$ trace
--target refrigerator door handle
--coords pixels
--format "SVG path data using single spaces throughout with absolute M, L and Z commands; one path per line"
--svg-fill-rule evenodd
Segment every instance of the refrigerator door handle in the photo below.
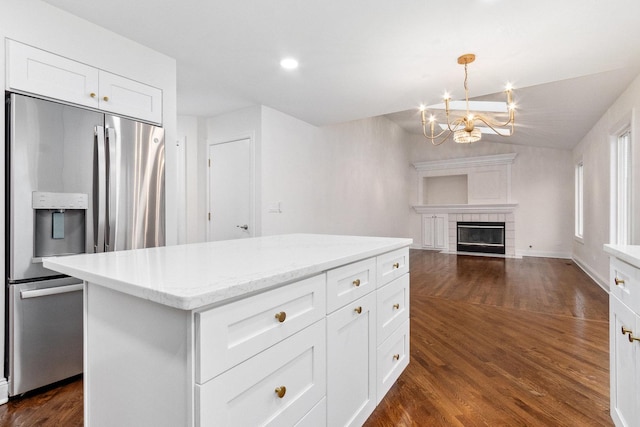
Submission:
M 117 177 L 118 157 L 117 142 L 114 128 L 106 126 L 106 141 L 105 146 L 107 149 L 107 176 L 106 217 L 105 244 L 105 251 L 114 251 L 116 248 L 116 222 L 117 214 L 118 186 Z
M 45 296 L 56 295 L 78 291 L 82 291 L 84 286 L 83 284 L 76 284 L 72 285 L 61 286 L 55 287 L 21 291 L 20 294 L 21 299 L 25 299 L 41 297 Z
M 95 150 L 94 151 L 93 188 L 93 217 L 94 239 L 94 253 L 104 252 L 105 246 L 105 208 L 104 203 L 106 199 L 106 157 L 104 135 L 104 130 L 103 126 L 95 126 L 94 131 Z

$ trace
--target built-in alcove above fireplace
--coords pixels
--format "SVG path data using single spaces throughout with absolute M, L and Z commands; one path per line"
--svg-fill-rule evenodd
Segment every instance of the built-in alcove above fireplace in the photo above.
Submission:
M 503 246 L 499 249 L 486 249 L 479 253 L 499 254 L 497 256 L 515 257 L 515 211 L 518 205 L 511 198 L 511 167 L 516 157 L 516 153 L 423 162 L 413 164 L 418 173 L 418 204 L 413 209 L 422 216 L 422 247 L 426 249 L 435 249 L 450 253 L 468 253 L 477 252 L 478 247 L 458 246 L 458 223 L 475 223 L 487 225 L 497 223 L 504 223 Z

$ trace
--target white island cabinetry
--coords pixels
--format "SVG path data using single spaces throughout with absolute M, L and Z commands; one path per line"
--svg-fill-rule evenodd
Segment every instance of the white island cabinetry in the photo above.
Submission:
M 611 380 L 610 399 L 611 415 L 615 425 L 619 427 L 630 427 L 640 425 L 640 246 L 605 245 L 605 251 L 612 255 L 610 266 L 610 370 Z
M 45 259 L 45 267 L 85 279 L 85 418 L 87 425 L 222 426 L 250 425 L 307 426 L 362 425 L 408 362 L 408 239 L 314 235 L 287 235 L 242 240 Z M 379 377 L 381 351 L 391 355 L 385 378 Z M 378 318 L 381 300 L 384 308 L 385 318 Z M 397 351 L 398 342 L 406 348 Z

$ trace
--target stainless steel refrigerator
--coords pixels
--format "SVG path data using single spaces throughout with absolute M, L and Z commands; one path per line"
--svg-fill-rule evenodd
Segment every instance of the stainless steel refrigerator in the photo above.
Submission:
M 83 367 L 82 282 L 44 268 L 40 259 L 44 257 L 161 246 L 165 244 L 164 195 L 164 129 L 155 126 L 99 112 L 17 94 L 7 94 L 7 176 L 6 199 L 7 240 L 6 255 L 8 316 L 7 325 L 8 348 L 6 365 L 9 376 L 9 396 L 17 395 L 80 373 Z

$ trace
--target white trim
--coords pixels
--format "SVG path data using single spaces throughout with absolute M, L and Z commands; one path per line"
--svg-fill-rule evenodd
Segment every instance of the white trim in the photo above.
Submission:
M 575 164 L 574 171 L 574 238 L 579 239 L 582 241 L 584 233 L 584 163 L 581 158 L 580 161 Z
M 629 129 L 631 133 L 631 150 L 633 150 L 635 135 L 635 108 L 633 108 L 626 113 L 613 125 L 609 129 L 609 140 L 610 168 L 609 172 L 610 196 L 609 242 L 613 243 L 617 243 L 617 236 L 618 232 L 617 225 L 617 179 L 617 175 L 613 176 L 617 166 L 617 154 L 618 138 L 625 130 Z M 630 231 L 632 241 L 633 241 L 635 229 L 638 225 L 631 219 Z M 632 213 L 637 205 L 632 195 L 629 201 Z M 632 174 L 635 166 L 633 162 L 633 151 L 630 167 Z M 633 184 L 633 174 L 631 178 Z
M 471 204 L 461 205 L 457 204 L 437 205 L 417 205 L 413 206 L 414 210 L 419 214 L 440 213 L 513 213 L 518 206 L 518 203 L 506 203 L 504 204 Z
M 596 273 L 590 266 L 579 258 L 573 255 L 572 259 L 581 270 L 583 271 L 597 284 L 606 292 L 609 293 L 610 291 L 609 286 L 608 279 L 603 278 Z
M 418 171 L 429 171 L 447 169 L 453 169 L 463 167 L 476 167 L 489 166 L 508 165 L 512 164 L 518 153 L 507 153 L 509 154 L 494 155 L 475 157 L 471 157 L 450 159 L 433 161 L 418 162 L 413 164 L 414 168 Z
M 6 378 L 2 378 L 1 380 L 0 378 L 0 406 L 1 404 L 5 404 L 7 403 L 9 399 L 8 390 L 8 382 Z
M 517 249 L 516 252 L 518 258 L 527 257 L 555 258 L 560 259 L 572 259 L 572 255 L 570 252 L 552 251 L 543 251 L 524 249 Z

